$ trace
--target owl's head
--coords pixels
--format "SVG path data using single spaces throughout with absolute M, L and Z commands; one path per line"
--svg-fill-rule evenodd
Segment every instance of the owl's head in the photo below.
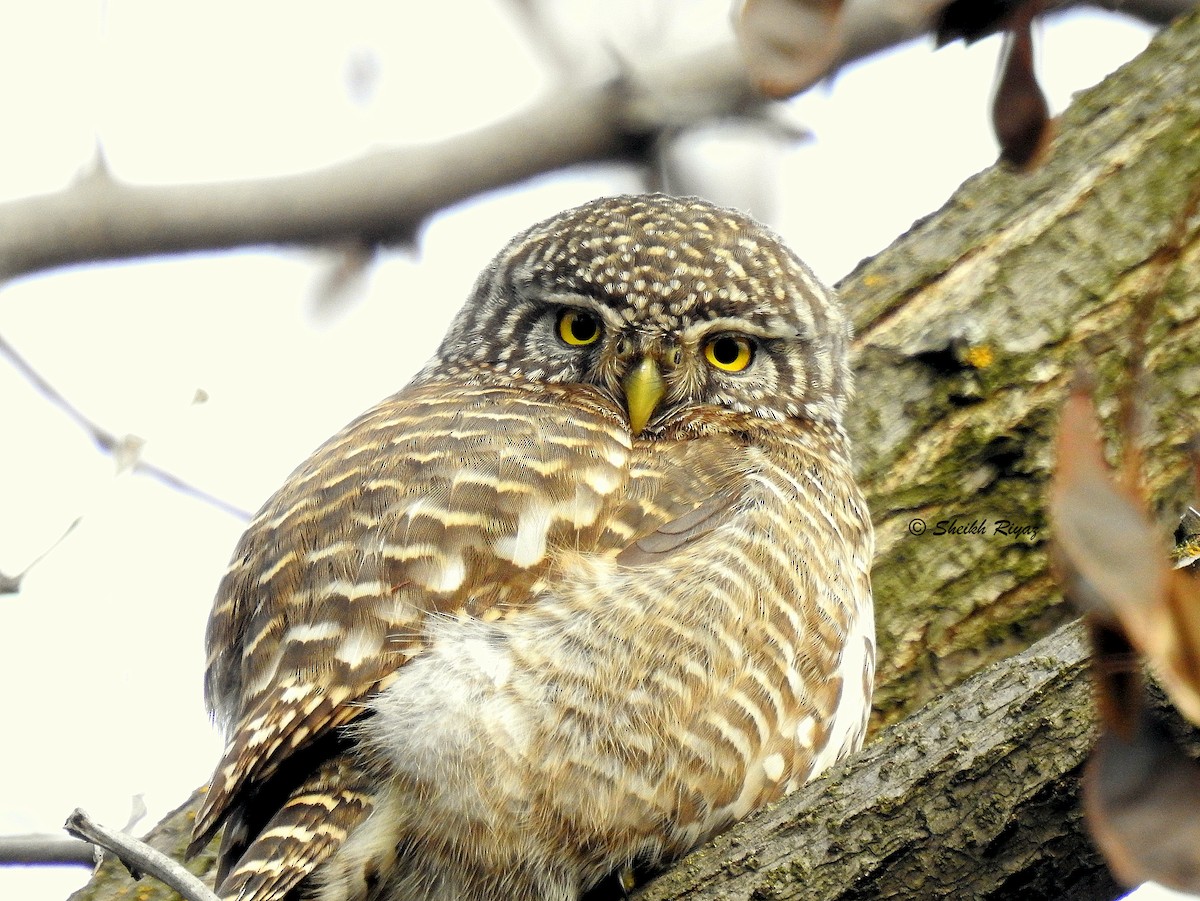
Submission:
M 740 213 L 691 198 L 647 195 L 603 198 L 559 214 L 518 235 L 479 277 L 471 300 L 457 316 L 432 366 L 496 371 L 533 380 L 594 385 L 625 406 L 633 433 L 666 421 L 680 410 L 712 405 L 769 419 L 804 418 L 836 425 L 840 421 L 851 386 L 847 355 L 851 328 L 835 297 L 772 232 Z

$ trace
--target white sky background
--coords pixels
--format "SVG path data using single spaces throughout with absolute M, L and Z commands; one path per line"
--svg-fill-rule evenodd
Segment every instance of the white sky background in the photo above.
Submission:
M 85 166 L 98 139 L 117 178 L 146 183 L 199 182 L 296 172 L 354 157 L 370 147 L 437 140 L 500 118 L 553 88 L 553 78 L 499 2 L 202 3 L 124 0 L 61 2 L 0 5 L 0 200 L 60 189 Z M 428 224 L 418 252 L 387 253 L 344 308 L 316 316 L 313 297 L 330 258 L 315 251 L 252 251 L 83 268 L 31 278 L 0 289 L 0 333 L 75 406 L 107 429 L 145 438 L 144 457 L 243 509 L 254 510 L 308 452 L 359 412 L 398 388 L 425 362 L 479 270 L 512 234 L 536 220 L 600 194 L 638 189 L 634 173 L 602 166 L 545 179 L 453 209 Z M 143 793 L 149 810 L 142 832 L 208 778 L 220 748 L 201 703 L 202 638 L 211 598 L 243 523 L 145 477 L 121 475 L 81 432 L 0 359 L 0 570 L 15 576 L 82 517 L 78 527 L 28 574 L 19 595 L 0 598 L 0 833 L 55 832 L 76 805 L 113 826 L 127 821 L 133 795 Z M 707 172 L 764 173 L 751 189 L 778 184 L 774 223 L 826 281 L 834 281 L 938 206 L 960 182 L 995 159 L 987 118 L 997 41 L 933 52 L 926 42 L 852 68 L 791 104 L 788 116 L 816 134 L 808 144 L 766 147 L 728 138 L 703 142 L 698 164 Z M 1076 16 L 1044 29 L 1040 69 L 1055 109 L 1143 48 L 1147 30 L 1099 13 Z M 562 13 L 578 32 L 597 30 L 629 56 L 695 46 L 698 33 L 719 34 L 727 20 L 726 0 L 685 3 L 674 18 L 651 15 L 647 0 L 570 0 Z M 60 899 L 86 878 L 85 871 L 2 868 L 0 898 Z M 577 50 L 586 71 L 602 72 L 606 53 L 596 45 Z M 354 98 L 348 72 L 374 72 L 369 99 Z

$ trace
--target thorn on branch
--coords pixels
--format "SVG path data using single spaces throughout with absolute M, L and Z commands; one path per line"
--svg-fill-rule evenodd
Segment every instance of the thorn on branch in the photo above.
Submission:
M 97 135 L 95 141 L 92 157 L 80 171 L 75 179 L 75 185 L 82 187 L 94 186 L 100 188 L 110 184 L 114 181 L 103 144 Z

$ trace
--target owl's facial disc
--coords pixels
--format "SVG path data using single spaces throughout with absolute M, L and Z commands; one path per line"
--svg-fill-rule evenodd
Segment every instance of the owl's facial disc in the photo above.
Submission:
M 652 357 L 646 356 L 628 371 L 622 382 L 631 428 L 634 435 L 640 434 L 657 408 L 665 393 L 665 385 L 658 365 Z
M 775 234 L 737 211 L 721 209 L 695 199 L 650 195 L 599 199 L 549 218 L 516 237 L 480 276 L 470 302 L 462 310 L 425 374 L 428 378 L 458 366 L 537 381 L 586 384 L 600 389 L 626 413 L 634 434 L 669 423 L 676 414 L 705 407 L 773 420 L 804 419 L 840 424 L 850 392 L 850 326 L 835 297 Z M 654 362 L 656 377 L 645 360 Z

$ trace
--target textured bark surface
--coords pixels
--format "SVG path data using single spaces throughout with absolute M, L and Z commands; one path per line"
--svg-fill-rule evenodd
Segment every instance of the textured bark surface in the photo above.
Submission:
M 1028 177 L 994 168 L 968 181 L 945 206 L 847 278 L 841 289 L 857 325 L 857 399 L 852 408 L 851 426 L 859 470 L 877 526 L 879 545 L 874 571 L 880 651 L 876 708 L 884 723 L 897 720 L 976 669 L 1021 649 L 1069 617 L 1047 572 L 1044 498 L 1051 462 L 1049 439 L 1070 377 L 1079 361 L 1091 360 L 1099 376 L 1102 413 L 1111 424 L 1117 386 L 1127 369 L 1131 312 L 1147 284 L 1165 273 L 1167 287 L 1153 311 L 1144 391 L 1149 485 L 1166 522 L 1190 493 L 1180 446 L 1197 426 L 1200 392 L 1200 242 L 1194 220 L 1178 261 L 1159 258 L 1200 172 L 1200 20 L 1193 16 L 1156 39 L 1142 56 L 1079 98 L 1064 117 L 1052 156 L 1044 167 Z M 986 534 L 935 535 L 936 523 L 957 518 L 959 526 L 987 520 Z M 1036 529 L 1036 540 L 994 534 L 1000 519 Z M 909 532 L 915 518 L 929 526 L 922 536 Z
M 1084 631 L 1073 624 L 964 683 L 903 721 L 887 729 L 859 755 L 691 856 L 637 895 L 638 901 L 785 899 L 824 901 L 875 898 L 945 898 L 1098 899 L 1116 897 L 1117 891 L 1078 825 L 1078 774 L 1094 737 Z
M 1151 375 L 1144 389 L 1150 488 L 1166 520 L 1189 492 L 1180 444 L 1196 426 L 1200 395 L 1200 238 L 1192 221 L 1181 257 L 1161 253 L 1200 170 L 1200 17 L 1194 16 L 1159 37 L 1141 58 L 1081 97 L 1064 118 L 1052 158 L 1029 177 L 993 169 L 971 180 L 940 210 L 852 274 L 841 287 L 857 324 L 858 395 L 852 425 L 861 480 L 868 492 L 880 539 L 875 574 L 880 654 L 876 719 L 897 725 L 877 735 L 860 756 L 699 852 L 642 892 L 641 898 L 1107 898 L 1116 891 L 1080 832 L 1076 774 L 1090 741 L 1091 715 L 1079 633 L 1068 629 L 1021 653 L 1070 618 L 1047 571 L 1044 497 L 1050 466 L 1049 438 L 1074 365 L 1092 359 L 1107 397 L 1127 369 L 1129 315 L 1148 284 L 1165 274 L 1167 286 L 1155 309 L 1145 360 Z M 76 898 L 149 900 L 171 894 L 154 884 L 135 885 L 110 862 Z M 177 855 L 186 843 L 195 798 L 154 830 L 156 846 Z M 957 518 L 959 527 L 986 520 L 984 534 L 936 535 L 937 523 Z M 999 519 L 1036 530 L 1033 537 L 995 534 Z M 971 673 L 990 664 L 995 667 L 955 689 Z M 1111 421 L 1116 402 L 1101 403 L 1101 413 Z M 192 869 L 202 874 L 212 859 L 202 855 Z M 928 525 L 923 535 L 909 527 L 918 518 Z

